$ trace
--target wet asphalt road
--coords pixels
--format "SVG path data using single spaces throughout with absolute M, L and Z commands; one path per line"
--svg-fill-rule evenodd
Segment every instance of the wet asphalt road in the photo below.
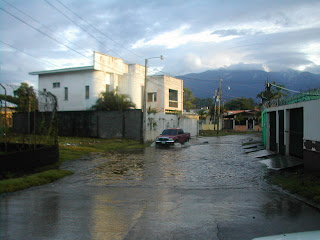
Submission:
M 166 149 L 149 147 L 142 151 L 133 151 L 129 153 L 117 153 L 92 156 L 66 163 L 63 168 L 75 171 L 75 174 L 54 183 L 10 194 L 0 196 L 0 239 L 94 239 L 217 239 L 244 240 L 262 236 L 301 231 L 320 230 L 320 212 L 295 199 L 275 190 L 263 180 L 265 169 L 257 160 L 245 154 L 241 147 L 241 143 L 252 136 L 249 135 L 194 139 L 184 146 Z

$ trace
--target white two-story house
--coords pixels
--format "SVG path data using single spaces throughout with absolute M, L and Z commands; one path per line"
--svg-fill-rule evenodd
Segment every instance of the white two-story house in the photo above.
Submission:
M 145 67 L 138 64 L 127 64 L 121 59 L 97 52 L 94 52 L 93 66 L 68 68 L 62 69 L 31 72 L 30 75 L 39 75 L 39 91 L 49 91 L 56 96 L 58 100 L 59 111 L 79 111 L 90 110 L 99 98 L 101 92 L 117 90 L 120 94 L 127 94 L 135 104 L 137 109 L 141 109 L 143 105 L 143 99 L 145 75 Z M 147 107 L 156 108 L 158 112 L 183 111 L 183 80 L 167 76 L 148 76 L 147 89 Z

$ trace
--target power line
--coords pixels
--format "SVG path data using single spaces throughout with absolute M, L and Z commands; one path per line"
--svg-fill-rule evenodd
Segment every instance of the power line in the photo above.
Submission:
M 31 16 L 27 14 L 21 10 L 11 4 L 5 0 L 1 0 L 4 2 L 21 13 L 31 19 L 42 27 L 48 29 L 51 33 L 52 31 L 52 29 L 44 25 L 37 20 Z M 69 43 L 70 43 L 76 47 L 81 49 L 91 54 L 93 53 L 79 46 L 74 43 L 73 43 L 66 38 L 60 34 L 58 34 L 59 36 L 60 37 L 64 39 Z
M 82 27 L 79 25 L 69 17 L 61 11 L 56 7 L 46 0 L 44 0 L 44 1 L 57 11 L 62 14 L 62 15 L 68 19 L 77 26 L 93 38 L 97 41 L 107 49 L 112 52 L 116 55 L 123 59 L 120 55 L 111 49 L 109 48 L 102 42 L 86 30 Z
M 89 57 L 83 54 L 75 49 L 68 46 L 64 44 L 60 41 L 51 36 L 44 32 L 36 28 L 30 24 L 18 17 L 4 9 L 0 7 L 0 11 L 1 10 L 5 12 L 9 15 L 25 24 L 42 34 L 46 36 L 52 40 L 69 49 L 90 60 L 92 61 L 92 58 Z M 101 65 L 106 67 L 115 71 L 117 71 L 117 70 L 98 61 L 95 62 L 97 62 Z
M 282 88 L 281 89 L 293 92 L 297 93 L 301 93 L 301 92 L 293 90 L 283 87 L 277 85 L 272 83 L 269 83 L 269 84 L 278 88 Z
M 12 48 L 21 52 L 34 58 L 37 60 L 42 61 L 49 64 L 54 66 L 59 67 L 59 66 L 52 63 L 44 60 L 40 58 L 34 56 L 24 51 L 13 46 L 6 43 L 1 40 L 0 41 L 0 42 Z
M 93 25 L 88 22 L 72 10 L 60 1 L 59 0 L 55 0 L 58 2 L 64 7 L 74 14 L 76 16 L 82 20 L 84 22 L 93 28 L 101 34 L 124 49 L 136 56 L 140 58 L 144 58 L 143 57 L 130 50 L 114 40 L 103 32 L 101 31 Z

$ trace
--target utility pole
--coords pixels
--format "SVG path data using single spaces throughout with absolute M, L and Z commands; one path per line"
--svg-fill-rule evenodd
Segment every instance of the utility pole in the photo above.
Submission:
M 221 84 L 222 86 L 222 80 L 220 76 L 219 78 L 219 84 L 218 97 L 219 101 L 218 110 L 218 115 L 217 113 L 218 117 L 217 130 L 217 134 L 219 134 L 220 121 L 221 113 L 220 115 L 221 109 L 221 104 L 222 94 L 222 90 L 221 86 L 222 88 Z
M 145 75 L 144 84 L 143 101 L 143 118 L 142 125 L 143 123 L 142 129 L 143 133 L 142 134 L 142 141 L 140 141 L 144 143 L 146 142 L 147 120 L 147 85 L 148 66 L 148 60 L 151 59 L 155 58 L 159 58 L 162 60 L 164 60 L 164 58 L 162 55 L 159 57 L 154 57 L 146 58 L 145 61 Z
M 217 90 L 215 90 L 214 94 L 214 98 L 213 113 L 213 118 L 214 130 L 216 130 L 216 109 L 217 95 Z

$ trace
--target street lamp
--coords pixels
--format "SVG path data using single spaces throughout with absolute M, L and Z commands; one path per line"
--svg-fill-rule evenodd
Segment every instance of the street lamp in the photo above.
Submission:
M 145 76 L 144 87 L 144 91 L 143 100 L 144 98 L 143 105 L 143 142 L 146 142 L 146 132 L 147 126 L 146 128 L 147 113 L 147 109 L 146 105 L 147 99 L 147 86 L 148 62 L 149 59 L 160 58 L 162 60 L 164 60 L 164 58 L 162 55 L 159 57 L 154 57 L 146 58 L 145 61 Z

